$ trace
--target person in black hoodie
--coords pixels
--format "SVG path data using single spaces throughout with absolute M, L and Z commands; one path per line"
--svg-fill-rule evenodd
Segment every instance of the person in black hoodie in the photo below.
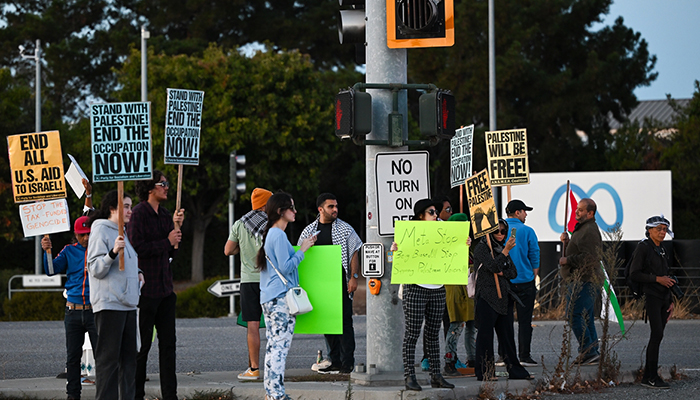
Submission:
M 657 373 L 660 345 L 665 327 L 673 312 L 673 305 L 670 288 L 677 283 L 669 274 L 669 265 L 665 250 L 660 246 L 667 233 L 673 238 L 673 233 L 669 228 L 671 223 L 662 215 L 650 217 L 646 222 L 646 238 L 637 245 L 630 262 L 630 278 L 634 281 L 640 283 L 642 290 L 645 295 L 645 311 L 649 321 L 651 331 L 646 354 L 646 364 L 641 385 L 652 388 L 667 389 L 671 386 L 667 383 Z
M 510 291 L 509 281 L 517 277 L 517 270 L 509 255 L 510 250 L 515 246 L 515 237 L 506 240 L 508 232 L 508 223 L 500 218 L 498 230 L 490 234 L 491 248 L 489 248 L 486 237 L 482 237 L 474 247 L 474 265 L 477 271 L 475 302 L 475 311 L 478 331 L 476 342 L 476 354 L 475 373 L 478 380 L 496 380 L 495 375 L 493 340 L 494 328 L 504 354 L 504 360 L 510 379 L 532 379 L 531 375 L 520 363 L 517 357 L 514 335 L 513 322 L 513 301 L 509 301 L 509 296 L 514 296 Z M 496 276 L 500 287 L 501 297 L 499 299 L 496 283 Z

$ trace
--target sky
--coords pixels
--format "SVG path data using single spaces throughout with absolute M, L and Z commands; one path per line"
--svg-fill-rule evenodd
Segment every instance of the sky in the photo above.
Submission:
M 656 55 L 657 59 L 655 70 L 658 74 L 657 78 L 650 86 L 637 88 L 635 94 L 639 100 L 657 100 L 666 99 L 666 93 L 677 99 L 691 98 L 694 91 L 694 80 L 700 80 L 700 23 L 697 19 L 700 15 L 700 0 L 614 0 L 604 21 L 605 25 L 612 25 L 618 16 L 623 16 L 624 25 L 640 33 L 642 38 L 647 41 L 650 54 Z

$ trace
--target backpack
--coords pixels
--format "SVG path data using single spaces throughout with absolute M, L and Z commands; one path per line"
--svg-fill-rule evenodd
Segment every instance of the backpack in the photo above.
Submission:
M 630 272 L 631 263 L 634 256 L 634 252 L 632 256 L 627 262 L 624 269 L 624 275 L 626 284 L 632 295 L 634 299 L 639 299 L 643 297 L 644 293 L 643 294 L 642 284 L 638 282 L 631 279 Z M 644 242 L 645 239 L 640 242 L 640 244 Z

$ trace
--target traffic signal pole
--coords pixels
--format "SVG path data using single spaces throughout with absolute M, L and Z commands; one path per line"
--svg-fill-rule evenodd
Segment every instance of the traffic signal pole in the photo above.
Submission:
M 390 285 L 392 267 L 387 261 L 382 283 L 382 287 L 378 295 L 374 295 L 367 291 L 366 307 L 367 319 L 367 343 L 366 350 L 367 370 L 370 386 L 380 381 L 379 374 L 398 373 L 403 371 L 402 351 L 403 321 L 401 302 L 398 298 L 398 285 Z M 386 0 L 366 0 L 366 82 L 379 83 L 407 83 L 407 49 L 391 49 L 387 47 Z M 376 153 L 406 151 L 408 147 L 391 147 L 380 145 L 367 145 L 365 154 L 366 164 L 366 237 L 367 243 L 382 243 L 385 251 L 390 249 L 393 237 L 380 237 L 378 233 L 378 212 L 375 161 Z M 368 140 L 380 140 L 386 143 L 389 137 L 389 115 L 392 111 L 392 92 L 387 90 L 367 89 L 372 96 L 372 130 L 367 137 Z M 403 140 L 407 140 L 407 90 L 400 90 L 398 94 L 398 106 L 403 119 L 402 134 Z

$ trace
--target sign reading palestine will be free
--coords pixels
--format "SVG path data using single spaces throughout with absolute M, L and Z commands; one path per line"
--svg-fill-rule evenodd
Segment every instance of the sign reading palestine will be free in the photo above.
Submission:
M 93 182 L 99 182 L 152 179 L 152 167 L 150 115 L 150 102 L 132 102 L 130 103 L 113 103 L 91 104 L 90 109 L 93 173 Z
M 529 170 L 527 140 L 527 133 L 526 129 L 513 129 L 515 130 L 493 131 L 486 132 L 485 138 L 488 162 L 487 167 L 492 186 L 522 185 L 529 184 Z

